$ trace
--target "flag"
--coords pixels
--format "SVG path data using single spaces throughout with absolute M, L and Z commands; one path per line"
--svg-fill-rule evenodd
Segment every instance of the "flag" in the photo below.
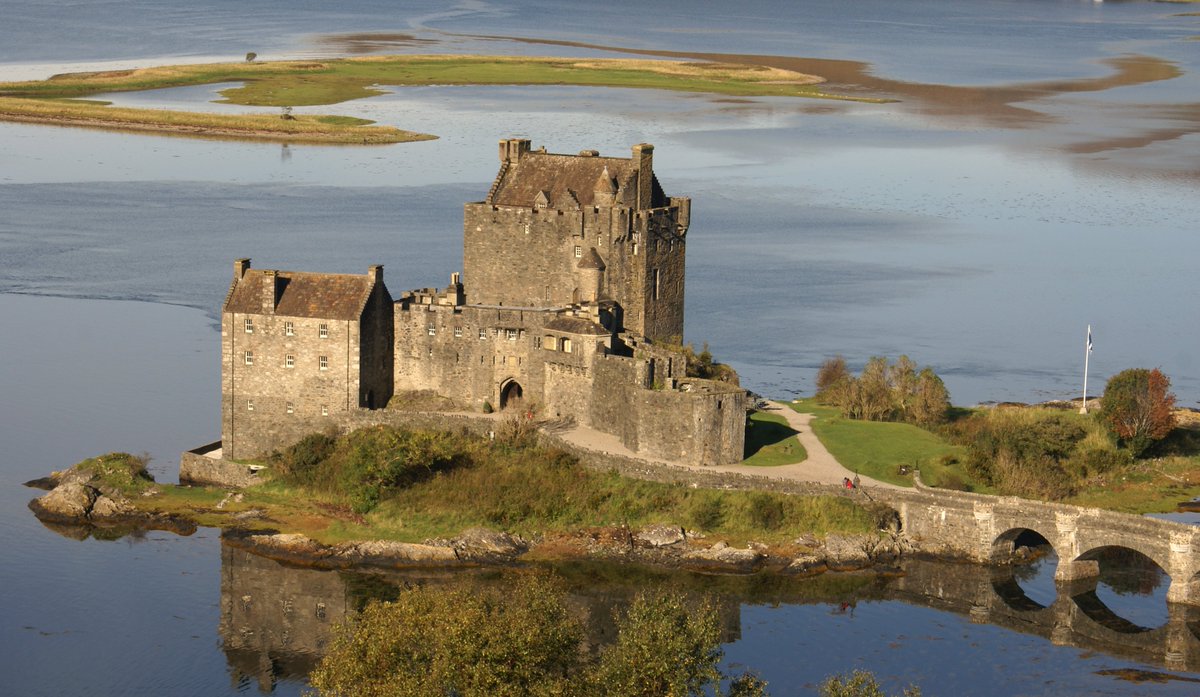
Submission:
M 1092 335 L 1090 326 L 1090 324 L 1088 328 L 1087 339 L 1086 350 L 1089 355 L 1093 351 L 1093 346 Z

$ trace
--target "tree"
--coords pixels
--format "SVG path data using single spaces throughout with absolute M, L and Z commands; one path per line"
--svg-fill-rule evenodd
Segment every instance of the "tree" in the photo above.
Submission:
M 817 400 L 823 403 L 834 403 L 834 387 L 841 381 L 851 376 L 847 369 L 844 357 L 838 355 L 824 361 L 818 371 L 815 379 L 816 395 Z
M 249 63 L 253 62 L 257 58 L 257 54 L 254 52 L 248 52 L 245 57 L 246 62 Z
M 874 674 L 866 671 L 856 670 L 849 676 L 837 675 L 827 678 L 820 688 L 820 697 L 888 697 L 879 684 Z M 902 693 L 902 697 L 921 697 L 921 692 L 918 687 L 909 685 Z
M 865 366 L 859 378 L 860 388 L 857 396 L 860 418 L 875 421 L 885 420 L 890 416 L 892 409 L 892 392 L 889 376 L 889 368 L 887 359 L 883 357 L 872 357 Z
M 908 412 L 908 420 L 920 426 L 926 427 L 942 423 L 946 420 L 950 405 L 949 393 L 940 377 L 930 368 L 926 366 L 916 377 L 916 381 Z
M 358 616 L 338 628 L 328 653 L 310 677 L 311 684 L 325 697 L 362 696 L 473 697 L 486 695 L 552 697 L 607 695 L 614 697 L 722 695 L 722 682 L 729 678 L 717 668 L 722 656 L 717 610 L 709 599 L 690 599 L 679 592 L 647 592 L 637 595 L 627 612 L 617 618 L 617 641 L 603 650 L 597 663 L 589 662 L 581 650 L 582 627 L 568 609 L 562 583 L 551 574 L 524 574 L 513 584 L 482 586 L 464 584 L 447 588 L 418 588 L 402 591 L 394 602 L 368 604 Z M 765 682 L 747 673 L 729 681 L 728 697 L 765 697 Z
M 1175 426 L 1174 408 L 1176 396 L 1169 391 L 1170 381 L 1158 368 L 1152 370 L 1144 369 L 1127 369 L 1114 376 L 1108 381 L 1101 402 L 1100 417 L 1114 435 L 1124 443 L 1135 457 L 1140 457 L 1150 446 L 1168 435 Z
M 898 418 L 906 422 L 914 420 L 912 412 L 914 400 L 917 394 L 918 384 L 917 365 L 906 355 L 901 355 L 888 371 L 888 380 L 890 385 L 892 406 Z

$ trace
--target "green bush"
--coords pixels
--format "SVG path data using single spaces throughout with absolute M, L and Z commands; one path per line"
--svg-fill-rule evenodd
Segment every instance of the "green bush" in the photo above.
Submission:
M 775 530 L 783 525 L 785 518 L 784 504 L 779 497 L 766 493 L 755 492 L 749 495 L 747 503 L 750 520 L 754 526 L 766 530 Z
M 690 499 L 687 511 L 687 521 L 693 529 L 711 531 L 719 528 L 725 520 L 725 514 L 722 493 L 706 491 L 695 493 Z
M 281 476 L 299 479 L 310 473 L 333 453 L 336 443 L 335 435 L 324 433 L 315 433 L 306 436 L 296 443 L 289 447 L 272 454 L 269 460 L 272 469 Z

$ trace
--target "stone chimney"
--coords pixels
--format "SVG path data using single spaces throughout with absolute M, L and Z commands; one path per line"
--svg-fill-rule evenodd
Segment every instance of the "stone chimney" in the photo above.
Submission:
M 262 314 L 274 314 L 277 300 L 278 278 L 278 272 L 274 270 L 267 270 L 263 272 L 262 293 Z
M 650 208 L 652 204 L 653 182 L 653 155 L 654 145 L 645 143 L 632 146 L 632 158 L 638 171 L 637 192 L 635 209 L 639 210 Z
M 244 277 L 246 273 L 251 267 L 251 259 L 247 258 L 236 259 L 234 263 L 234 279 L 239 280 Z
M 383 279 L 383 265 L 370 265 L 368 271 L 368 276 L 375 285 L 382 283 Z
M 499 141 L 499 149 L 500 161 L 512 164 L 516 164 L 523 154 L 530 152 L 531 148 L 531 139 L 510 138 Z
M 613 206 L 615 202 L 617 187 L 611 174 L 606 165 L 595 183 L 593 194 L 593 205 L 598 206 Z

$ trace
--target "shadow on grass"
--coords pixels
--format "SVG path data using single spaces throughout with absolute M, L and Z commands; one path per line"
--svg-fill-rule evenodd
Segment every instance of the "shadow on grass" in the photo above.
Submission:
M 744 458 L 748 464 L 767 465 L 789 464 L 803 460 L 807 455 L 795 437 L 799 432 L 789 426 L 782 417 L 761 412 L 756 412 L 751 415 L 747 425 L 744 452 Z

